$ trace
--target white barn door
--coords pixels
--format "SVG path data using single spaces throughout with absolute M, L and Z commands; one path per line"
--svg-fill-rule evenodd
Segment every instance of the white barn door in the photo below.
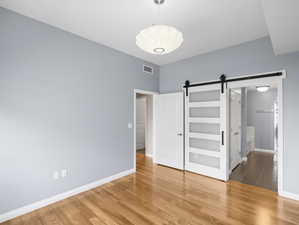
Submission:
M 228 110 L 227 103 L 227 92 L 225 87 L 222 94 L 221 91 L 221 84 L 210 84 L 212 85 L 207 85 L 188 88 L 188 96 L 185 97 L 185 169 L 189 171 L 226 181 L 228 180 L 228 153 L 227 148 L 229 139 L 227 133 Z

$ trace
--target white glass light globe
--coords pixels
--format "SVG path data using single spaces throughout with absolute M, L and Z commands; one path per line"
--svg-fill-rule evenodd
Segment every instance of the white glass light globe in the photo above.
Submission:
M 261 92 L 267 92 L 269 90 L 270 86 L 259 86 L 255 88 L 258 90 L 256 91 Z
M 153 25 L 149 27 L 139 32 L 139 33 L 136 37 L 136 43 L 138 47 L 147 52 L 153 54 L 161 55 L 170 53 L 180 47 L 183 42 L 183 34 L 178 30 L 174 27 L 165 25 Z

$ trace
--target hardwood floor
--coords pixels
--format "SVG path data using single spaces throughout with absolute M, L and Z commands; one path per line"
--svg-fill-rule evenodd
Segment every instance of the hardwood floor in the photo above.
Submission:
M 277 191 L 278 184 L 277 183 L 277 162 L 273 162 L 273 154 L 269 153 L 262 152 L 258 152 L 254 151 L 249 154 L 246 162 L 242 162 L 231 174 L 230 179 L 242 182 L 241 183 L 253 185 L 269 189 L 273 191 Z
M 162 224 L 169 225 L 175 224 L 196 225 L 220 225 L 237 224 L 266 225 L 299 224 L 299 202 L 278 197 L 276 193 L 269 190 L 232 181 L 226 183 L 202 176 L 152 164 L 151 159 L 146 157 L 142 154 L 137 154 L 137 173 L 120 179 L 97 188 L 54 204 L 3 224 L 8 225 L 122 225 Z
M 144 154 L 145 156 L 145 148 L 141 149 L 139 149 L 135 152 L 138 154 Z

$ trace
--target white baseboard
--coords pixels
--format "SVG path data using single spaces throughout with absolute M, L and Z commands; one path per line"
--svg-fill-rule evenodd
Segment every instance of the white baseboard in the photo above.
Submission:
M 78 194 L 95 188 L 104 184 L 120 178 L 129 175 L 133 173 L 135 173 L 135 169 L 130 169 L 111 176 L 91 183 L 84 185 L 74 189 L 54 196 L 34 203 L 14 210 L 8 212 L 1 215 L 0 216 L 0 223 L 1 223 L 19 216 L 29 213 L 33 211 L 51 204 L 62 200 Z
M 280 196 L 294 200 L 295 200 L 299 201 L 299 194 L 290 193 L 290 192 L 283 191 L 279 193 Z
M 146 154 L 147 157 L 151 157 L 152 159 L 152 154 Z
M 269 149 L 265 149 L 255 148 L 254 152 L 255 151 L 262 152 L 270 153 L 274 153 L 274 150 Z
M 248 158 L 247 157 L 247 156 L 243 157 L 242 156 L 242 161 L 246 162 Z

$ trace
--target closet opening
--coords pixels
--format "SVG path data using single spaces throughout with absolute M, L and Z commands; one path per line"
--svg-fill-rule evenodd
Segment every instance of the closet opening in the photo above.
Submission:
M 265 85 L 261 86 L 254 86 L 238 88 L 231 88 L 229 91 L 229 136 L 230 140 L 229 149 L 229 158 L 230 180 L 238 181 L 242 183 L 253 185 L 269 189 L 273 191 L 277 191 L 277 163 L 278 141 L 278 93 L 276 85 Z

